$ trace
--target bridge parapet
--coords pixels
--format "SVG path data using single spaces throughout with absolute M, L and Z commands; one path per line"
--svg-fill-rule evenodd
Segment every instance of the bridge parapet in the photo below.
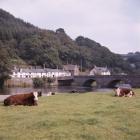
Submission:
M 75 78 L 72 76 L 67 76 L 63 77 L 58 77 L 57 80 L 73 80 Z
M 69 76 L 65 77 L 58 77 L 57 79 L 58 85 L 65 86 L 70 86 L 72 83 L 74 79 L 74 77 L 72 76 Z

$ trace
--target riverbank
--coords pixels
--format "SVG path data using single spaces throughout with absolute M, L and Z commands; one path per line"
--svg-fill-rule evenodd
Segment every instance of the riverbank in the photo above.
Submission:
M 101 140 L 125 140 L 139 140 L 140 136 L 139 129 L 140 131 L 140 89 L 135 89 L 136 96 L 131 98 L 123 97 L 114 97 L 114 91 L 106 93 L 108 94 L 103 94 L 100 92 L 80 94 L 58 94 L 54 96 L 44 97 L 39 98 L 38 106 L 20 106 L 4 107 L 2 103 L 0 103 L 0 125 L 1 123 L 0 132 L 0 138 L 6 140 L 20 140 L 30 139 L 39 140 L 59 140 L 57 139 L 66 140 Z
M 82 89 L 81 91 L 81 88 L 76 89 L 76 88 L 72 87 L 69 87 L 65 92 L 65 88 L 64 90 L 62 86 L 62 89 L 57 89 L 56 85 L 54 89 L 54 87 L 52 87 L 49 89 L 42 89 L 26 88 L 11 88 L 10 87 L 11 91 L 7 91 L 7 90 L 4 92 L 2 93 L 6 93 L 5 95 L 0 93 L 0 101 L 2 101 L 9 96 L 13 94 L 28 93 L 34 91 L 42 91 L 42 96 L 47 96 L 47 93 L 50 92 L 54 92 L 58 94 L 62 94 L 64 93 L 68 94 L 69 93 L 73 93 L 70 91 L 75 91 L 75 88 L 76 90 L 76 93 L 87 93 L 88 91 L 89 90 L 89 92 L 92 92 L 93 94 L 96 93 L 101 93 L 103 94 L 110 93 L 110 92 L 114 94 L 116 93 L 111 89 L 105 89 L 107 88 L 103 89 L 94 89 L 94 91 L 90 90 L 88 89 Z M 134 92 L 136 92 L 140 91 L 140 89 L 134 89 Z M 87 92 L 85 91 L 87 90 Z
M 65 87 L 62 87 L 58 89 L 58 87 L 54 86 L 56 87 L 52 87 L 48 89 L 49 88 L 45 89 L 47 88 L 39 89 L 35 89 L 30 87 L 28 88 L 22 88 L 16 87 L 18 88 L 14 88 L 4 89 L 6 90 L 2 92 L 1 90 L 0 95 L 0 101 L 2 101 L 9 96 L 14 94 L 27 93 L 34 91 L 42 91 L 42 96 L 47 96 L 47 93 L 52 92 L 59 94 L 67 93 L 65 94 L 72 93 L 86 93 L 86 90 L 90 92 L 96 93 L 100 92 L 105 93 L 111 92 L 113 90 L 111 89 L 94 89 L 94 91 L 91 90 L 93 89 L 89 90 L 89 88 L 79 87 L 68 87 L 70 86 L 63 88 Z

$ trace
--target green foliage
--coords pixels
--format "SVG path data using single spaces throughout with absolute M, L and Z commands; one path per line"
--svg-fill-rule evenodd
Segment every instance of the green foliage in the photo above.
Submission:
M 33 80 L 33 85 L 35 88 L 42 87 L 43 87 L 48 84 L 49 85 L 50 85 L 55 82 L 56 79 L 53 77 L 48 77 L 38 78 L 39 77 L 31 79 Z
M 33 78 L 33 85 L 35 88 L 44 87 L 46 82 L 46 79 L 44 78 Z
M 80 48 L 81 54 L 84 64 L 85 67 L 92 68 L 93 66 L 93 64 L 99 66 L 106 66 L 113 70 L 111 71 L 114 73 L 118 72 L 114 69 L 120 69 L 120 73 L 124 71 L 128 73 L 131 72 L 131 68 L 129 63 L 123 60 L 121 56 L 117 54 L 112 53 L 109 49 L 90 39 L 79 36 L 76 40 L 77 44 L 82 48 Z
M 123 55 L 121 55 L 123 59 L 129 63 L 130 64 L 131 74 L 133 73 L 134 74 L 140 74 L 140 52 L 136 52 L 134 53 L 130 53 Z
M 0 51 L 0 88 L 3 87 L 4 83 L 5 80 L 9 78 L 10 70 L 10 58 L 8 57 L 9 55 L 7 51 L 1 46 Z M 2 45 L 1 42 L 0 45 Z
M 130 53 L 125 56 L 128 62 L 132 65 L 133 71 L 135 73 L 140 74 L 140 52 L 136 52 L 134 53 Z

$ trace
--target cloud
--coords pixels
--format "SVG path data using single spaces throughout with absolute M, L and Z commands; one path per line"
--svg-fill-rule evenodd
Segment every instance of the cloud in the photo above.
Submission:
M 92 39 L 100 43 L 105 46 L 109 47 L 110 50 L 117 53 L 126 53 L 132 51 L 140 51 L 140 11 L 139 7 L 140 1 L 138 0 L 128 0 L 127 3 L 123 0 L 106 0 L 108 1 L 100 0 L 58 0 L 60 1 L 52 0 L 0 0 L 0 7 L 8 11 L 16 16 L 21 18 L 33 24 L 42 28 L 50 29 L 54 30 L 60 27 L 64 28 L 69 35 L 73 38 L 75 38 L 79 35 L 83 35 Z

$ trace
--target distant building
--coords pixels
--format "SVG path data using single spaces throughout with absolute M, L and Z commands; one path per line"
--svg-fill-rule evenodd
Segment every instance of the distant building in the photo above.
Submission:
M 108 68 L 106 67 L 99 67 L 95 66 L 90 72 L 89 75 L 111 75 L 111 74 Z
M 67 65 L 63 65 L 63 69 L 66 71 L 70 72 L 72 76 L 80 75 L 79 74 L 80 70 L 79 72 L 79 66 L 70 64 Z
M 71 73 L 67 71 L 65 71 L 61 69 L 52 69 L 48 68 L 42 69 L 38 69 L 30 68 L 32 69 L 27 68 L 19 69 L 16 68 L 13 70 L 12 71 L 11 77 L 14 78 L 36 78 L 36 77 L 40 78 L 45 77 L 60 77 L 71 76 Z

